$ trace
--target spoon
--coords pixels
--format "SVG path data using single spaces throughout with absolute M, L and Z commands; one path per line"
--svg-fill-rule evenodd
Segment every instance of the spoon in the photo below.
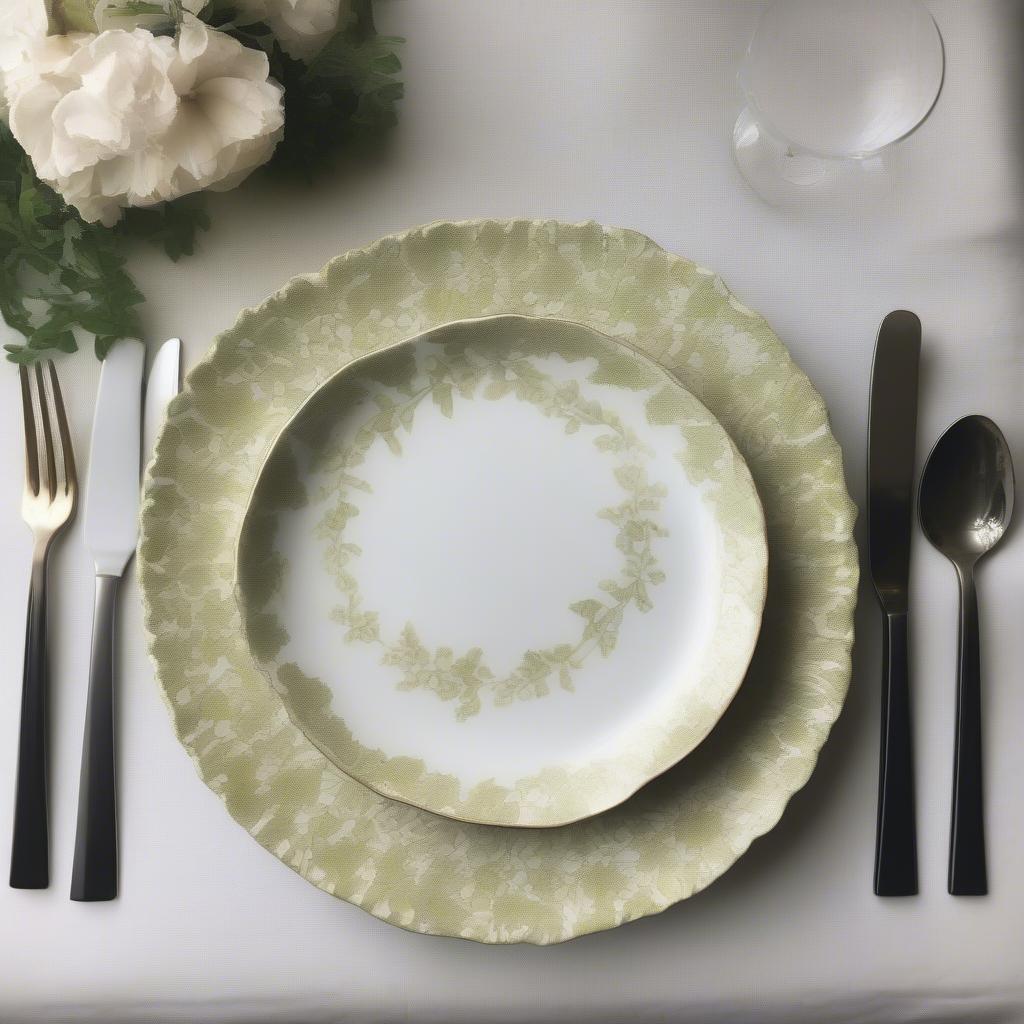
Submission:
M 1013 505 L 1014 477 L 1010 454 L 1005 438 L 993 420 L 974 414 L 955 422 L 940 438 L 927 459 L 921 482 L 919 502 L 921 524 L 929 541 L 952 562 L 958 575 L 960 598 L 956 732 L 948 891 L 954 895 L 986 895 L 987 885 L 982 796 L 981 712 L 979 622 L 974 576 L 975 564 L 1001 540 L 1009 524 Z

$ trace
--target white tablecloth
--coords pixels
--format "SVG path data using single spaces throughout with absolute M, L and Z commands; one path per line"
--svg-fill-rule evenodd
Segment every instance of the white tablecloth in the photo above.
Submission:
M 123 592 L 119 661 L 122 896 L 110 905 L 68 902 L 92 604 L 92 572 L 78 520 L 51 561 L 52 741 L 52 888 L 38 893 L 0 888 L 0 1020 L 468 1022 L 510 1021 L 981 1022 L 1024 1021 L 1024 543 L 1018 528 L 981 573 L 991 897 L 954 900 L 945 891 L 954 690 L 956 587 L 952 569 L 916 534 L 913 561 L 913 657 L 921 896 L 886 902 L 871 895 L 880 665 L 878 615 L 867 582 L 862 590 L 853 681 L 847 705 L 809 785 L 793 801 L 780 825 L 707 891 L 655 918 L 552 948 L 494 948 L 403 933 L 309 886 L 250 839 L 201 783 L 173 734 L 144 653 L 137 583 Z M 303 190 L 256 183 L 212 200 L 214 224 L 198 255 L 175 265 L 140 247 L 131 264 L 150 301 L 144 313 L 150 342 L 180 333 L 191 364 L 240 310 L 341 251 L 410 225 L 440 218 L 529 215 L 630 226 L 720 272 L 742 300 L 765 314 L 828 401 L 855 499 L 862 504 L 868 375 L 877 324 L 892 307 L 917 310 L 926 331 L 919 436 L 920 458 L 947 423 L 966 412 L 986 412 L 1002 425 L 1024 471 L 1024 73 L 1024 5 L 1014 0 L 937 0 L 931 6 L 945 38 L 948 74 L 939 106 L 896 155 L 901 172 L 889 201 L 851 216 L 775 210 L 757 201 L 731 163 L 727 115 L 730 75 L 761 4 L 741 0 L 381 0 L 379 26 L 406 39 L 402 122 L 383 148 Z M 30 535 L 20 522 L 21 428 L 16 377 L 0 379 L 0 645 L 7 677 L 0 689 L 0 819 L 6 837 L 11 815 Z M 98 367 L 87 353 L 61 366 L 83 468 Z

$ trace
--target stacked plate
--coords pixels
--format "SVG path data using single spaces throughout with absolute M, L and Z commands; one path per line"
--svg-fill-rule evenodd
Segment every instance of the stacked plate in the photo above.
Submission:
M 762 320 L 733 299 L 717 278 L 634 233 L 599 227 L 522 221 L 430 225 L 336 259 L 318 276 L 297 279 L 222 335 L 174 404 L 148 475 L 140 566 L 153 658 L 179 734 L 205 780 L 260 843 L 319 887 L 407 929 L 492 942 L 556 942 L 662 910 L 711 882 L 780 817 L 788 797 L 805 782 L 846 693 L 857 577 L 852 508 L 822 401 Z

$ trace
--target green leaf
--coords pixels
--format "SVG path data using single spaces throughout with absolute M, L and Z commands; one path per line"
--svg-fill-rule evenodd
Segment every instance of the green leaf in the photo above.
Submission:
M 94 346 L 96 357 L 101 360 L 105 358 L 108 353 L 115 343 L 120 340 L 117 336 L 111 335 L 105 336 L 96 336 Z
M 285 88 L 285 132 L 268 167 L 272 174 L 309 181 L 330 167 L 337 154 L 397 123 L 396 106 L 403 93 L 403 85 L 395 77 L 401 66 L 396 51 L 402 40 L 378 35 L 373 27 L 372 6 L 369 0 L 354 1 L 355 19 L 328 39 L 308 63 L 287 55 L 266 24 L 248 24 L 229 0 L 210 0 L 200 13 L 204 21 L 217 26 L 247 46 L 264 50 L 269 59 L 271 76 Z
M 25 347 L 11 344 L 7 344 L 3 346 L 7 354 L 8 360 L 17 364 L 23 364 L 28 365 L 34 362 L 39 357 Z
M 127 210 L 117 229 L 122 235 L 143 239 L 153 245 L 163 249 L 170 259 L 174 261 L 194 253 L 198 233 L 209 229 L 211 223 L 206 204 L 206 197 L 199 192 L 170 202 L 144 208 L 138 207 Z
M 127 272 L 116 233 L 99 225 L 89 224 L 53 190 L 37 179 L 30 161 L 5 124 L 0 121 L 0 314 L 8 326 L 25 337 L 23 342 L 5 345 L 8 360 L 25 364 L 53 353 L 77 351 L 76 331 L 95 336 L 97 354 L 103 356 L 117 339 L 141 334 L 137 307 L 144 299 Z

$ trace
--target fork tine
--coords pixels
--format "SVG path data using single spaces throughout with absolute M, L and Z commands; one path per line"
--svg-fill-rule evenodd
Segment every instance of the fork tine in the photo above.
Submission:
M 51 501 L 55 499 L 57 491 L 55 457 L 52 432 L 45 385 L 41 365 L 37 362 L 35 365 L 37 388 L 44 437 L 47 474 L 47 484 Z
M 39 478 L 38 445 L 30 384 L 29 372 L 24 365 L 19 365 L 22 394 L 25 441 L 26 473 L 26 485 L 35 496 L 39 493 Z
M 60 445 L 64 467 L 64 487 L 65 493 L 73 491 L 77 486 L 77 476 L 72 443 L 64 404 L 58 378 L 54 364 L 52 360 L 47 361 L 52 389 L 52 395 L 58 423 Z

